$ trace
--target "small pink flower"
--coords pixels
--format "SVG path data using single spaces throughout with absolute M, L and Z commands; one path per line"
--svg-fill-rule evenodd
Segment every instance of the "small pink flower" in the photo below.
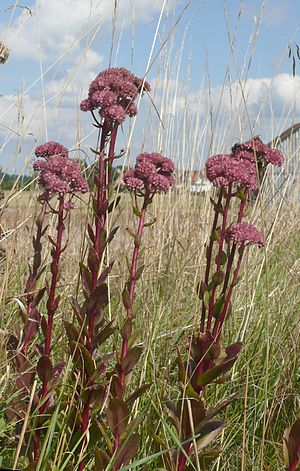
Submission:
M 233 224 L 227 229 L 225 239 L 226 237 L 227 242 L 232 241 L 239 245 L 245 245 L 254 244 L 260 247 L 264 246 L 264 240 L 263 235 L 254 225 L 247 223 L 236 223 L 238 224 Z

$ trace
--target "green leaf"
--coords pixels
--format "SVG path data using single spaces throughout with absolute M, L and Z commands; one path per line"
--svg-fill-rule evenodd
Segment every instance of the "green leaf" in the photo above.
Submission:
M 71 342 L 70 340 L 70 345 L 72 352 L 74 355 L 75 360 L 81 362 L 80 367 L 84 368 L 88 376 L 90 377 L 94 374 L 95 370 L 95 364 L 90 352 L 89 352 L 85 346 L 80 343 L 77 342 L 72 340 Z
M 223 295 L 221 295 L 216 301 L 213 308 L 213 316 L 215 319 L 219 319 L 221 313 L 224 305 L 225 303 L 225 296 Z
M 42 355 L 39 360 L 37 364 L 37 373 L 40 379 L 43 383 L 48 383 L 51 379 L 53 375 L 53 369 L 52 364 L 50 358 L 46 355 Z
M 67 321 L 64 321 L 64 325 L 68 339 L 69 341 L 74 340 L 72 341 L 82 340 L 80 334 L 80 333 L 77 327 L 71 323 Z
M 108 213 L 109 213 L 118 206 L 119 203 L 121 199 L 121 196 L 117 196 L 117 198 L 113 201 L 112 201 L 108 207 Z
M 210 295 L 208 291 L 206 291 L 203 296 L 203 300 L 205 308 L 208 309 L 209 309 L 209 307 Z
M 211 443 L 219 436 L 223 429 L 223 422 L 219 420 L 211 420 L 206 423 L 202 429 L 201 432 L 202 437 L 201 438 L 197 440 L 197 448 L 198 452 L 207 446 Z
M 126 403 L 121 399 L 115 397 L 110 400 L 107 412 L 107 421 L 110 429 L 114 435 L 117 434 L 120 436 L 125 430 L 128 424 L 129 418 L 129 410 Z
M 141 265 L 136 271 L 134 275 L 135 282 L 136 281 L 138 281 L 141 277 L 144 270 L 144 265 Z
M 224 273 L 221 271 L 217 271 L 219 272 L 214 273 L 212 277 L 212 283 L 216 286 L 218 286 L 222 284 L 224 279 Z
M 144 227 L 149 227 L 155 224 L 156 220 L 156 218 L 155 218 L 150 222 L 148 222 L 144 224 Z
M 115 226 L 117 227 L 113 228 L 109 234 L 107 241 L 108 244 L 112 243 L 111 242 L 115 236 L 120 226 Z
M 127 286 L 125 286 L 122 293 L 122 298 L 123 304 L 125 308 L 126 309 L 130 309 L 131 305 L 131 303 L 129 293 L 126 287 Z
M 121 328 L 121 331 L 120 331 L 122 339 L 126 340 L 128 341 L 131 336 L 132 332 L 132 320 L 129 318 L 127 318 Z
M 138 217 L 139 218 L 140 218 L 142 213 L 141 212 L 137 207 L 133 207 L 133 211 L 134 215 Z

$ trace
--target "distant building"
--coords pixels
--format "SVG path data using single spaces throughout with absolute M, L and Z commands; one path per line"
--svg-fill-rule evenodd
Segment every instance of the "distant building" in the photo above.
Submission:
M 189 171 L 185 171 L 180 174 L 177 180 L 177 188 L 188 188 L 191 193 L 206 193 L 212 189 L 212 185 L 206 177 L 204 169 L 203 171 L 196 170 Z
M 276 188 L 280 188 L 286 183 L 291 184 L 299 181 L 300 177 L 300 123 L 294 124 L 279 135 L 269 142 L 269 146 L 281 150 L 285 156 L 285 161 L 282 167 L 274 169 L 275 184 Z

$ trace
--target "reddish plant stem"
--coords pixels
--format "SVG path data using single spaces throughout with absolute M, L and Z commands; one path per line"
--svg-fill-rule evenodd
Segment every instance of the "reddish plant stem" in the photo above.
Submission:
M 57 232 L 54 255 L 53 256 L 51 267 L 52 276 L 47 304 L 47 312 L 48 316 L 47 323 L 48 324 L 45 338 L 44 349 L 44 354 L 50 357 L 51 349 L 51 341 L 54 315 L 57 308 L 55 300 L 56 286 L 57 288 L 58 270 L 62 249 L 62 239 L 64 228 L 64 199 L 62 196 L 59 200 L 58 217 Z M 38 459 L 40 448 L 40 441 L 41 431 L 37 429 L 34 447 L 34 460 Z M 44 380 L 42 387 L 41 400 L 44 400 L 48 393 L 48 382 Z M 39 412 L 42 416 L 46 409 L 48 400 L 46 401 L 40 407 Z
M 145 193 L 144 200 L 139 221 L 138 229 L 135 238 L 134 245 L 134 249 L 131 262 L 129 281 L 129 304 L 126 310 L 126 317 L 131 320 L 133 319 L 132 310 L 134 298 L 135 290 L 135 277 L 137 269 L 138 262 L 138 258 L 140 247 L 141 240 L 143 233 L 145 225 L 145 221 L 147 210 L 148 205 L 150 201 L 149 193 Z M 123 337 L 122 341 L 121 354 L 120 353 L 119 364 L 121 365 L 128 352 L 128 339 Z M 122 397 L 126 387 L 125 378 L 126 380 L 126 374 L 120 366 L 120 370 L 118 374 L 118 377 L 121 388 L 121 397 Z M 114 434 L 114 451 L 118 449 L 120 441 L 120 438 L 118 430 Z
M 33 266 L 29 278 L 33 281 L 30 285 L 30 291 L 27 295 L 27 318 L 30 318 L 31 313 L 35 309 L 34 300 L 35 295 L 34 290 L 36 289 L 36 285 L 38 278 L 38 271 L 41 263 L 36 263 L 35 261 L 37 254 L 37 248 L 34 257 Z M 37 231 L 34 245 L 36 246 L 41 244 L 41 240 L 46 210 L 46 205 L 44 202 L 36 222 L 37 226 Z M 23 353 L 25 357 L 28 351 L 29 341 L 25 339 L 23 347 Z M 39 254 L 40 256 L 40 251 Z
M 227 289 L 231 271 L 236 251 L 237 244 L 233 243 L 230 253 L 226 269 L 226 271 L 223 285 L 222 294 L 225 295 Z M 241 202 L 238 215 L 237 223 L 241 222 L 244 215 L 244 211 L 245 211 L 248 194 L 248 190 L 246 188 L 243 200 Z
M 207 257 L 205 276 L 204 281 L 207 287 L 208 284 L 210 272 L 212 257 L 213 248 L 214 240 L 213 241 L 211 237 L 209 245 L 207 249 L 207 254 L 206 259 Z M 213 224 L 211 233 L 213 234 L 217 227 L 218 219 L 220 212 L 218 208 L 221 204 L 224 192 L 224 188 L 221 188 L 219 194 L 217 204 L 215 209 L 214 210 L 215 212 Z M 204 334 L 206 308 L 204 302 L 202 302 L 202 310 L 201 317 L 200 332 Z
M 135 289 L 135 277 L 137 269 L 139 251 L 140 247 L 141 240 L 143 233 L 148 205 L 150 201 L 149 198 L 149 194 L 145 194 L 144 200 L 139 221 L 138 229 L 135 237 L 134 248 L 131 264 L 129 282 L 129 305 L 126 309 L 126 314 L 127 318 L 131 320 L 133 318 L 132 313 L 132 309 L 134 297 Z M 128 340 L 123 338 L 120 360 L 120 364 L 124 359 L 128 350 Z M 123 390 L 125 387 L 125 373 L 121 371 L 119 375 L 119 380 Z
M 226 201 L 222 217 L 222 224 L 220 237 L 218 250 L 217 261 L 217 265 L 216 272 L 220 271 L 223 247 L 224 243 L 227 220 L 231 197 L 231 184 L 228 189 L 228 193 L 226 196 Z M 211 296 L 209 304 L 209 309 L 207 323 L 207 329 L 210 330 L 213 316 L 213 311 L 215 295 L 217 287 L 218 286 L 214 286 Z
M 231 298 L 233 289 L 238 279 L 239 274 L 245 247 L 245 245 L 241 245 L 240 249 L 239 250 L 239 257 L 237 263 L 237 264 L 229 290 L 219 319 L 216 319 L 215 324 L 213 330 L 213 336 L 216 338 L 217 342 L 220 338 L 222 332 L 222 328 L 226 319 L 228 308 Z
M 178 464 L 177 471 L 183 471 L 187 460 L 186 455 L 185 457 L 184 453 L 180 452 Z M 188 443 L 183 446 L 183 447 L 187 455 L 189 455 L 190 449 L 191 449 L 191 445 L 192 444 Z
M 110 170 L 105 159 L 105 155 L 104 151 L 107 139 L 110 133 L 111 133 L 110 143 L 108 155 L 108 163 L 112 165 L 114 156 L 114 152 L 118 127 L 112 128 L 111 122 L 107 120 L 104 120 L 101 132 L 101 136 L 99 152 L 100 152 L 98 166 L 97 197 L 96 195 L 97 207 L 95 217 L 95 239 L 93 246 L 98 258 L 100 264 L 106 245 L 101 245 L 101 232 L 105 229 L 106 217 L 106 212 L 108 204 L 108 193 L 111 176 Z M 95 308 L 91 309 L 88 314 L 88 331 L 87 348 L 92 354 L 94 350 Z M 82 423 L 81 428 L 82 434 L 85 434 L 88 428 L 90 413 L 90 401 L 88 398 L 84 405 L 82 416 Z M 92 291 L 97 287 L 98 279 L 98 269 L 92 270 Z M 83 460 L 79 466 L 79 471 L 83 471 L 85 467 L 85 461 Z M 89 380 L 91 379 L 87 376 L 86 379 L 86 384 L 92 385 Z M 84 445 L 85 447 L 86 440 L 84 440 Z

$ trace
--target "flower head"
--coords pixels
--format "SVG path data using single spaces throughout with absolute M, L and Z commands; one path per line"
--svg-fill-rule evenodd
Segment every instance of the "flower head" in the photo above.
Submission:
M 232 149 L 233 154 L 236 158 L 245 159 L 253 162 L 263 160 L 268 164 L 269 163 L 276 166 L 281 166 L 284 161 L 284 156 L 282 152 L 277 149 L 271 149 L 268 145 L 263 143 L 259 137 L 256 137 L 252 139 L 240 144 L 236 144 Z
M 233 154 L 219 154 L 208 159 L 206 163 L 206 170 L 207 178 L 212 182 L 214 186 L 228 186 L 233 183 L 237 183 L 249 189 L 257 189 L 256 167 L 254 163 L 249 160 L 236 158 Z
M 143 79 L 137 77 L 125 68 L 109 68 L 99 73 L 90 85 L 89 90 L 88 98 L 82 101 L 80 107 L 82 111 L 92 111 L 98 109 L 101 117 L 111 120 L 119 124 L 125 120 L 126 115 L 131 117 L 137 115 L 137 109 L 134 101 L 139 94 L 150 90 L 150 86 L 146 80 L 143 84 Z
M 253 244 L 257 245 L 261 248 L 264 244 L 264 240 L 263 235 L 254 225 L 247 223 L 236 223 L 238 224 L 233 224 L 227 229 L 225 239 L 226 237 L 227 242 L 232 241 L 238 245 Z
M 170 159 L 165 157 L 158 153 L 143 153 L 137 156 L 135 167 L 124 174 L 124 183 L 127 189 L 131 191 L 136 190 L 145 190 L 151 193 L 158 191 L 167 192 L 173 184 L 173 178 L 174 164 Z
M 63 146 L 56 142 L 51 141 L 43 145 L 37 147 L 35 153 L 38 158 L 40 157 L 45 160 L 37 160 L 33 165 L 34 170 L 40 172 L 39 180 L 39 184 L 43 187 L 45 191 L 39 198 L 43 200 L 49 200 L 55 193 L 61 197 L 68 193 L 72 195 L 76 192 L 84 193 L 88 191 L 88 184 L 81 172 L 79 164 L 75 162 L 68 157 L 68 150 Z

